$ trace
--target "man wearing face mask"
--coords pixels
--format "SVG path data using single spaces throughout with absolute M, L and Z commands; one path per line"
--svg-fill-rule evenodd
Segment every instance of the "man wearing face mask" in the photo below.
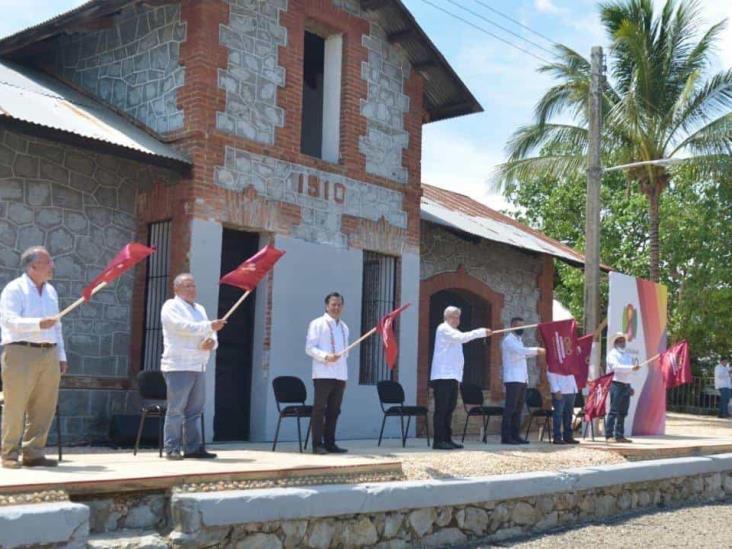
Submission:
M 467 332 L 462 332 L 457 329 L 460 323 L 461 311 L 458 307 L 448 306 L 443 313 L 444 322 L 437 327 L 431 371 L 431 383 L 434 392 L 435 406 L 433 419 L 434 433 L 433 449 L 448 450 L 464 447 L 452 441 L 452 417 L 457 401 L 458 387 L 463 378 L 464 358 L 462 346 L 472 340 L 489 336 L 491 332 L 488 328 L 480 328 Z
M 615 441 L 627 443 L 632 441 L 624 437 L 624 421 L 629 409 L 630 399 L 633 393 L 631 386 L 632 373 L 639 370 L 640 366 L 634 363 L 632 357 L 626 350 L 626 334 L 617 332 L 609 341 L 610 350 L 607 356 L 607 373 L 614 372 L 613 380 L 610 391 L 610 411 L 606 417 L 605 428 L 606 441 L 613 437 Z
M 505 401 L 501 433 L 501 444 L 528 444 L 527 440 L 520 437 L 519 432 L 522 411 L 525 400 L 525 394 L 528 383 L 528 373 L 527 358 L 545 354 L 545 349 L 540 347 L 525 347 L 521 337 L 524 332 L 523 328 L 507 333 L 502 342 L 503 378 L 505 390 Z M 524 320 L 520 317 L 515 317 L 510 320 L 512 328 L 524 325 Z

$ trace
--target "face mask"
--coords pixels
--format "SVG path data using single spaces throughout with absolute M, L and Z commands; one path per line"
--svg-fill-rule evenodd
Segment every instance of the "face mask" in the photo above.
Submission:
M 624 343 L 621 344 L 619 343 L 615 345 L 618 349 L 623 350 L 626 348 L 626 344 Z
M 518 336 L 522 336 L 524 332 L 524 330 L 522 329 L 518 330 L 515 330 L 516 335 Z

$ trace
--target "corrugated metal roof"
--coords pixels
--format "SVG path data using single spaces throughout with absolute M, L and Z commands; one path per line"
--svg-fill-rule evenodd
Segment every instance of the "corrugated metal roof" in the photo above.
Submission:
M 421 219 L 479 237 L 529 251 L 553 256 L 574 265 L 584 266 L 585 257 L 570 247 L 539 232 L 464 195 L 424 184 L 421 205 Z M 602 266 L 607 271 L 609 267 Z
M 163 143 L 103 105 L 48 76 L 28 68 L 0 60 L 0 120 L 4 117 L 73 134 L 88 139 L 99 141 L 148 155 L 190 164 L 190 160 L 185 155 L 174 148 Z

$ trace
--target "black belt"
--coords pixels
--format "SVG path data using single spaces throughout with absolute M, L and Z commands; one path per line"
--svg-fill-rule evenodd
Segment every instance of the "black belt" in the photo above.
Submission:
M 12 342 L 6 345 L 17 345 L 29 347 L 46 349 L 56 347 L 57 343 L 41 343 L 22 341 Z
M 631 383 L 618 381 L 613 380 L 612 382 L 613 384 L 617 384 L 625 386 L 627 386 L 631 385 Z

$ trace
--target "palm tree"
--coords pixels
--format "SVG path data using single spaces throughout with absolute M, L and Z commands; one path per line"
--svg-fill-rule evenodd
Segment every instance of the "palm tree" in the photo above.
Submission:
M 711 56 L 716 42 L 725 27 L 726 21 L 715 24 L 702 33 L 699 2 L 668 0 L 660 13 L 654 13 L 652 0 L 616 0 L 599 4 L 601 20 L 610 38 L 609 79 L 603 89 L 603 158 L 615 164 L 674 159 L 698 178 L 730 177 L 732 169 L 732 69 L 710 75 Z M 564 45 L 556 45 L 556 61 L 540 67 L 540 71 L 551 75 L 559 82 L 547 91 L 536 106 L 533 123 L 518 129 L 507 144 L 508 159 L 498 169 L 498 181 L 507 191 L 528 177 L 545 176 L 557 178 L 579 173 L 586 166 L 590 64 L 587 59 Z M 648 198 L 650 277 L 659 280 L 659 197 L 672 181 L 674 170 L 661 163 L 643 165 L 625 171 L 628 184 L 636 187 Z

